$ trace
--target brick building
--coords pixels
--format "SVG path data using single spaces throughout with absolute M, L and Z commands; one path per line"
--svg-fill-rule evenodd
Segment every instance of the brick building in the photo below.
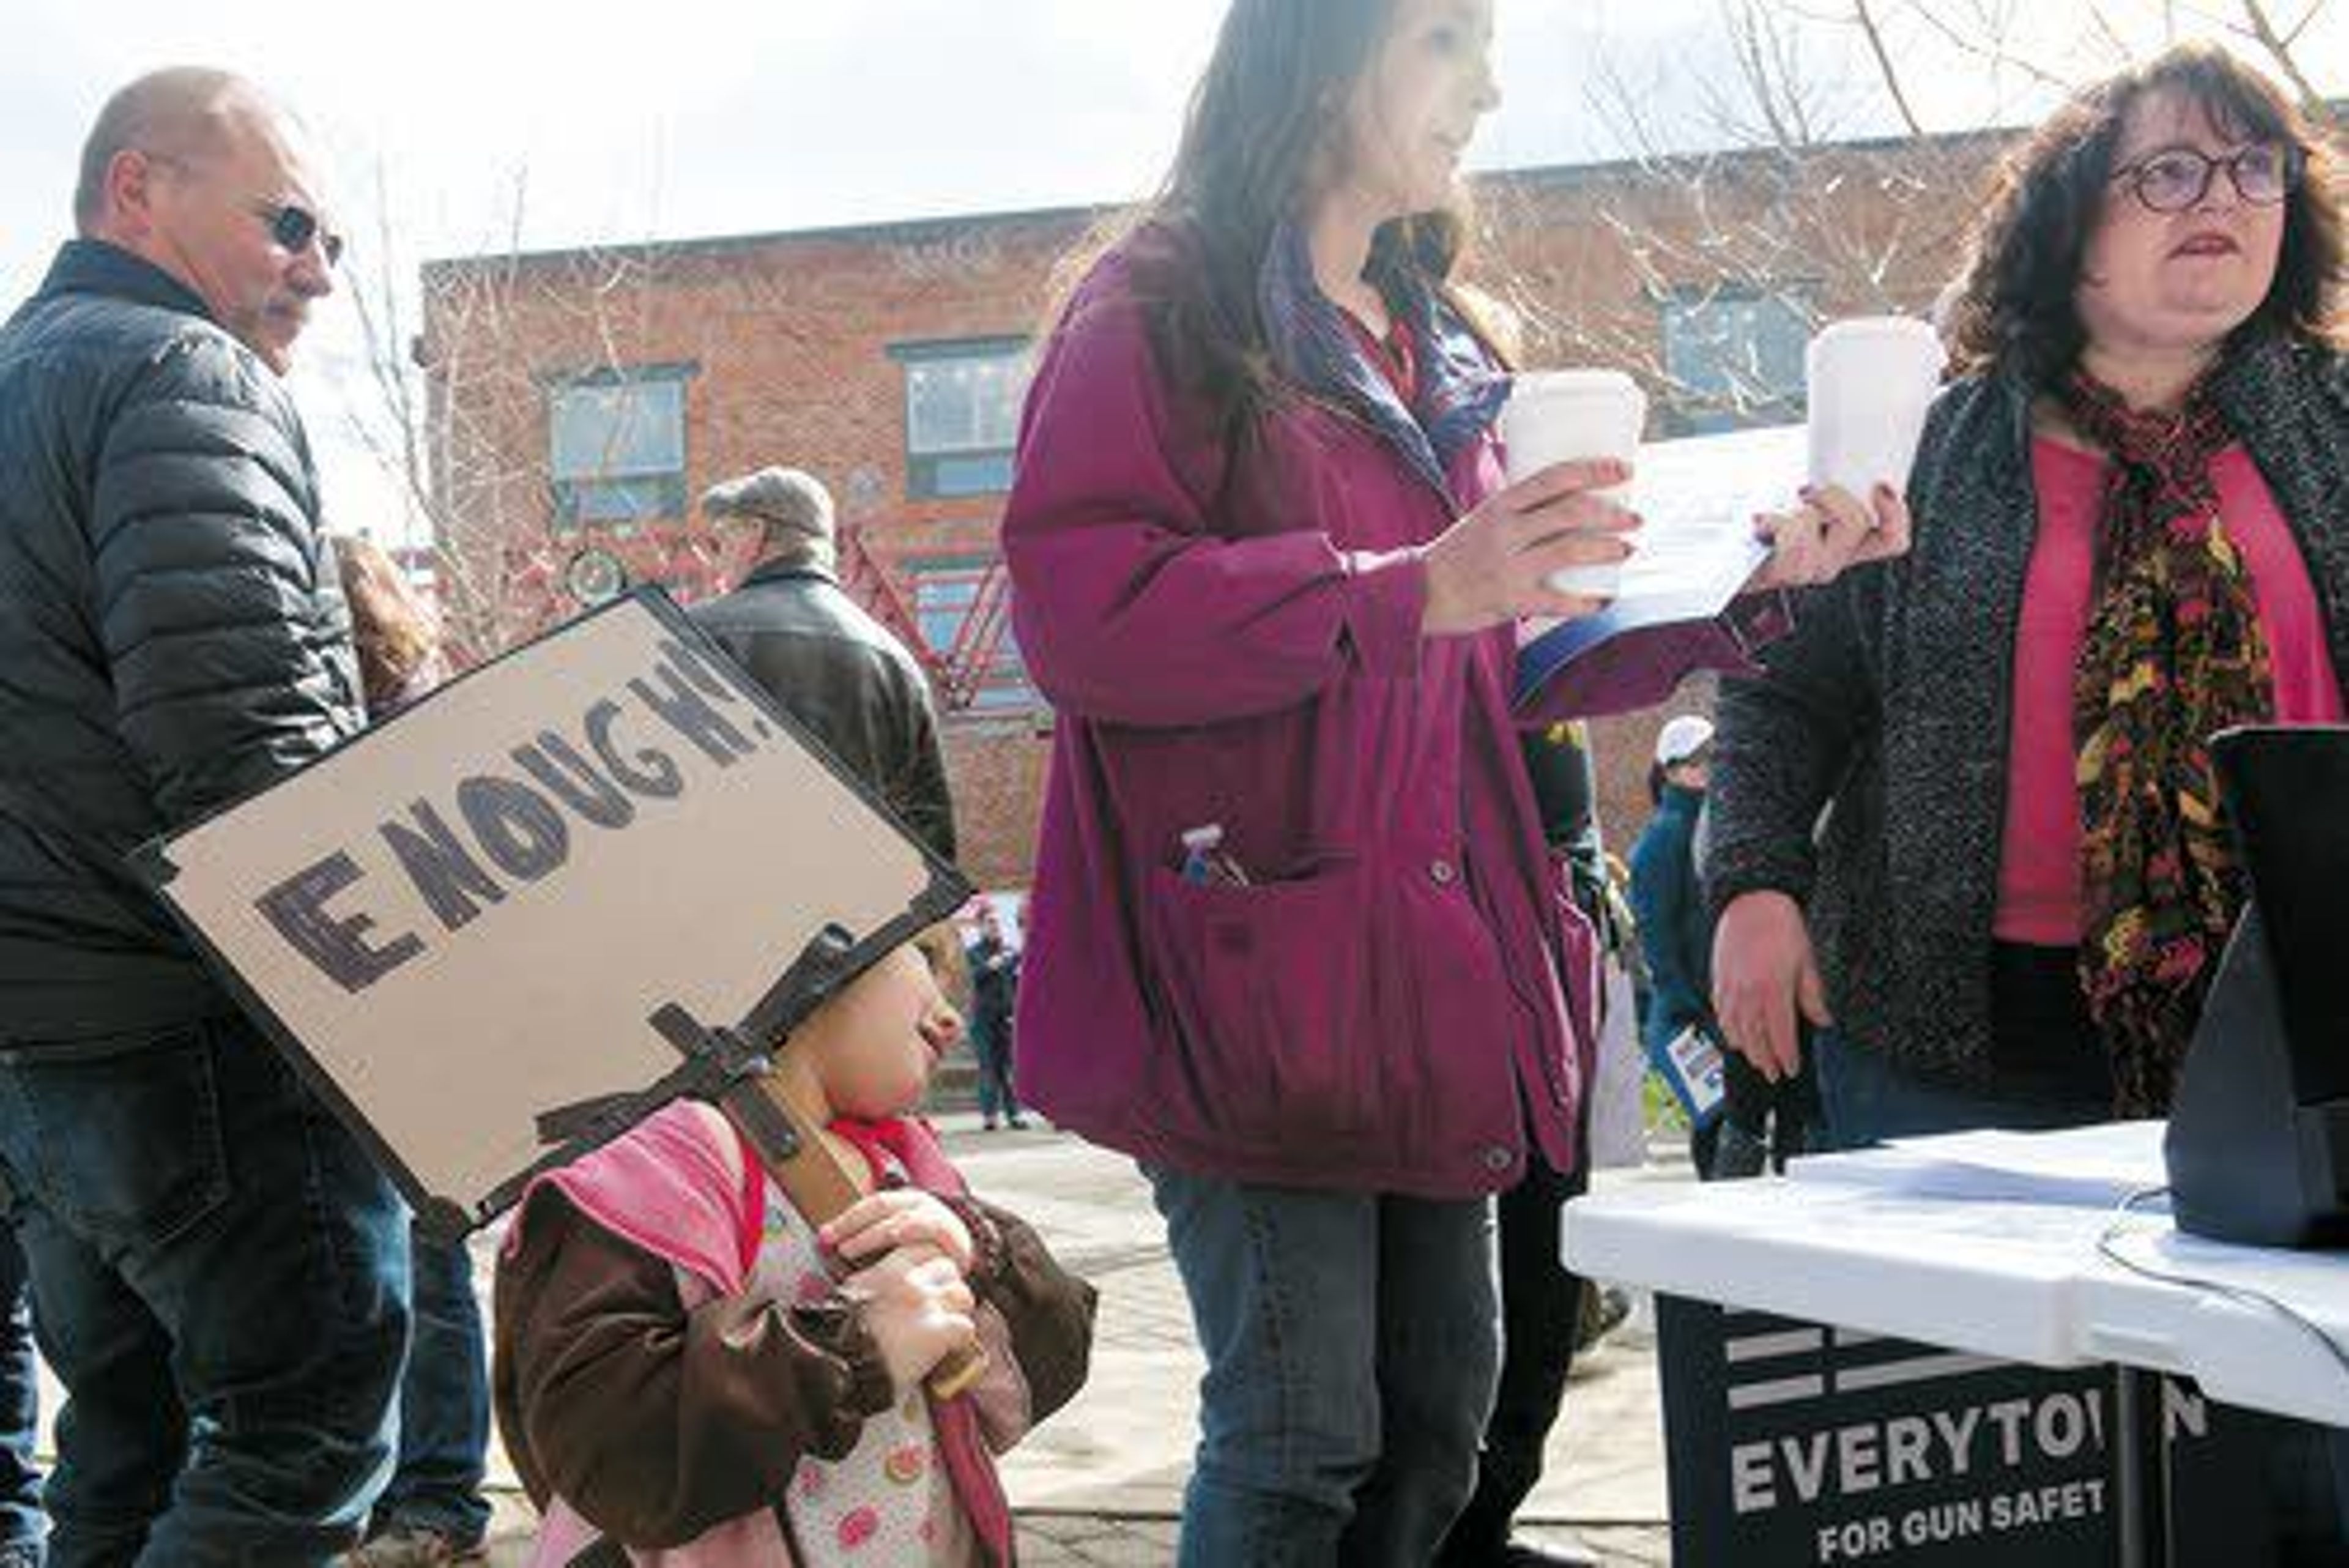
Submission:
M 988 888 L 1025 887 L 1050 727 L 1009 639 L 995 537 L 1029 351 L 1062 259 L 1112 215 L 1102 210 L 1064 210 L 438 262 L 425 268 L 426 329 L 416 349 L 425 369 L 444 594 L 458 635 L 476 651 L 504 646 L 631 582 L 660 581 L 684 600 L 725 588 L 744 566 L 741 545 L 699 518 L 697 498 L 716 481 L 775 462 L 808 467 L 833 487 L 849 538 L 843 576 L 926 655 L 948 710 L 948 747 L 969 873 Z M 1516 171 L 1477 182 L 1483 247 L 1470 278 L 1504 307 L 1527 364 L 1607 363 L 1630 369 L 1651 388 L 1652 438 L 1799 418 L 1802 347 L 1816 321 L 1840 315 L 1927 308 L 1950 275 L 1991 142 L 1987 138 Z M 1645 763 L 1658 715 L 1601 723 L 1604 817 L 1619 846 L 1646 816 Z

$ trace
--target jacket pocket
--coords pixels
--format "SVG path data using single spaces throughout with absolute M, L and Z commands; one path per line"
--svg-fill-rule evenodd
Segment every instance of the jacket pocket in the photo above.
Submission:
M 1192 883 L 1160 867 L 1149 871 L 1143 934 L 1151 1003 L 1176 1037 L 1173 1059 L 1154 1064 L 1153 1089 L 1188 1098 L 1198 1123 L 1240 1144 L 1257 1146 L 1357 1133 L 1371 1123 L 1368 1015 L 1369 887 L 1357 866 L 1348 859 L 1323 859 L 1293 878 L 1243 886 Z

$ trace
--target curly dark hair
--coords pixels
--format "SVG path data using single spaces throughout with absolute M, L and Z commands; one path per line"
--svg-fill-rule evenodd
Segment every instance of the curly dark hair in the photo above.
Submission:
M 2338 344 L 2344 246 L 2339 167 L 2329 145 L 2285 96 L 2261 75 L 2214 45 L 2187 44 L 2082 91 L 2003 160 L 1984 213 L 1971 234 L 1969 257 L 1948 325 L 1955 366 L 1961 374 L 2011 369 L 2034 387 L 2050 387 L 2072 370 L 2087 339 L 2074 300 L 2083 259 L 2110 185 L 2116 151 L 2130 109 L 2150 95 L 2169 93 L 2197 104 L 2227 132 L 2296 149 L 2302 175 L 2287 200 L 2284 235 L 2275 276 L 2264 299 L 2230 342 L 2278 336 Z

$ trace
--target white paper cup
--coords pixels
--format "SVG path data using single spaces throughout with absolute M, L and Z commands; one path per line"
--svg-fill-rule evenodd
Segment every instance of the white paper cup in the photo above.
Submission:
M 1646 417 L 1646 396 L 1629 376 L 1615 370 L 1589 369 L 1526 373 L 1516 376 L 1498 423 L 1508 478 L 1513 483 L 1559 462 L 1609 458 L 1630 462 L 1635 459 Z M 1620 587 L 1621 562 L 1566 568 L 1550 575 L 1548 585 L 1560 593 L 1612 598 Z M 1627 502 L 1629 484 L 1593 493 L 1619 504 Z
M 1904 490 L 1929 407 L 1938 389 L 1947 353 L 1934 328 L 1925 321 L 1898 316 L 1847 319 L 1828 326 L 1811 341 L 1807 352 L 1809 478 L 1816 486 L 1839 485 L 1863 500 L 1876 483 Z

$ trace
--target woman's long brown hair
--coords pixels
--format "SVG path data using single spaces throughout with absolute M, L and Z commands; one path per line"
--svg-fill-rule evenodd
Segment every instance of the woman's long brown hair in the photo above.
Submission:
M 1145 248 L 1135 255 L 1135 285 L 1150 317 L 1161 368 L 1179 388 L 1200 399 L 1222 427 L 1243 430 L 1278 396 L 1257 303 L 1258 278 L 1275 234 L 1328 171 L 1355 85 L 1374 66 L 1400 0 L 1232 0 L 1208 65 L 1194 91 L 1177 153 L 1159 195 L 1105 224 L 1061 270 L 1063 286 L 1073 286 L 1102 251 L 1133 231 L 1157 223 L 1184 237 L 1179 247 Z M 1410 270 L 1441 286 L 1460 262 L 1469 227 L 1464 210 L 1444 210 L 1389 222 L 1375 235 L 1369 275 L 1375 279 Z

